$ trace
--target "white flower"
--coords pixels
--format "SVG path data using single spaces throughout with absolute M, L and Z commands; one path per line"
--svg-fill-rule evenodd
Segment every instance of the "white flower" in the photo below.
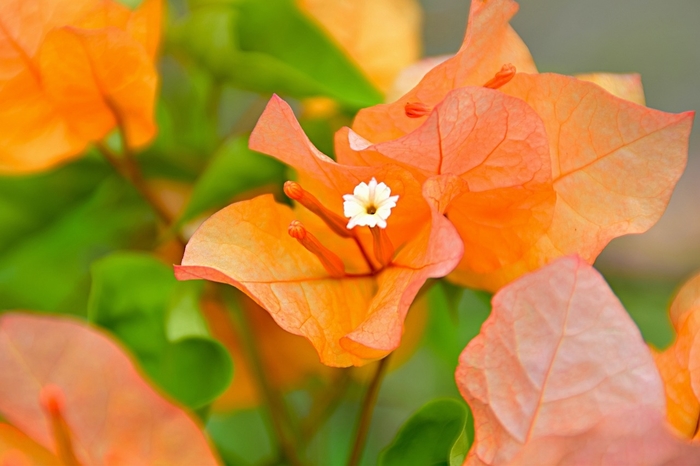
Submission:
M 343 196 L 344 202 L 344 216 L 350 219 L 347 225 L 347 229 L 352 229 L 355 225 L 386 228 L 387 224 L 386 219 L 390 216 L 392 207 L 394 208 L 399 197 L 398 195 L 391 196 L 391 190 L 384 182 L 378 183 L 373 176 L 369 184 L 362 182 L 354 188 L 353 194 L 347 194 Z

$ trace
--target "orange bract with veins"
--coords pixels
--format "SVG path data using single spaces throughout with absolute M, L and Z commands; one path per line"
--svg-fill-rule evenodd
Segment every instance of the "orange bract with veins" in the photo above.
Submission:
M 44 0 L 37 2 L 9 0 L 0 9 L 0 54 L 4 57 L 0 69 L 0 168 L 0 172 L 17 173 L 46 169 L 81 153 L 90 142 L 101 139 L 116 126 L 122 127 L 129 146 L 140 146 L 149 141 L 155 133 L 153 114 L 157 77 L 153 62 L 160 34 L 161 8 L 160 0 L 145 0 L 137 11 L 131 11 L 112 0 Z
M 655 353 L 656 362 L 665 384 L 668 420 L 684 437 L 700 440 L 700 275 L 697 275 L 685 284 L 672 303 L 670 310 L 670 317 L 677 334 L 676 339 L 672 346 L 660 353 Z
M 510 0 L 492 0 L 487 2 L 476 0 L 472 2 L 465 38 L 459 52 L 453 57 L 431 70 L 416 87 L 394 103 L 379 105 L 361 110 L 358 114 L 353 125 L 354 130 L 372 142 L 377 143 L 397 138 L 418 127 L 422 122 L 405 118 L 404 108 L 407 102 L 420 102 L 430 107 L 437 105 L 450 90 L 466 86 L 480 86 L 491 80 L 504 64 L 510 63 L 520 72 L 536 72 L 536 68 L 527 48 L 508 23 L 517 10 L 517 4 Z
M 185 465 L 216 465 L 217 461 L 201 429 L 186 413 L 159 395 L 148 385 L 122 350 L 103 334 L 73 319 L 9 313 L 0 318 L 0 414 L 28 437 L 0 423 L 0 461 L 17 458 L 36 464 Z M 3 448 L 3 442 L 14 442 L 15 453 Z M 46 462 L 47 449 L 54 458 Z
M 575 253 L 591 264 L 611 239 L 626 234 L 644 232 L 659 219 L 684 168 L 693 113 L 671 114 L 642 107 L 644 100 L 638 75 L 589 74 L 578 79 L 552 74 L 537 74 L 528 50 L 507 23 L 518 9 L 512 0 L 474 0 L 471 7 L 467 34 L 458 54 L 433 68 L 414 89 L 395 102 L 360 110 L 351 129 L 341 129 L 335 137 L 340 161 L 365 165 L 382 165 L 388 157 L 412 170 L 435 174 L 434 158 L 426 157 L 426 151 L 460 162 L 455 165 L 441 164 L 436 173 L 455 176 L 470 182 L 459 191 L 452 182 L 451 199 L 444 199 L 444 210 L 465 241 L 465 257 L 449 278 L 461 285 L 495 290 L 526 272 L 534 270 L 557 257 Z M 501 153 L 490 158 L 490 176 L 497 176 L 500 191 L 484 196 L 463 171 L 465 166 L 478 163 L 489 149 Z M 472 109 L 453 108 L 445 104 L 456 91 L 472 93 Z M 413 139 L 412 151 L 396 151 L 405 140 Z M 458 128 L 467 143 L 454 144 L 457 135 L 451 127 Z M 512 149 L 517 141 L 528 149 L 523 152 Z M 478 109 L 487 108 L 488 125 Z M 429 124 L 440 129 L 427 137 Z M 501 107 L 501 111 L 486 106 L 489 101 Z M 461 126 L 450 125 L 450 120 L 460 120 Z M 510 149 L 498 145 L 501 137 Z M 488 93 L 502 95 L 500 102 Z M 480 201 L 464 201 L 479 196 Z M 416 151 L 416 144 L 427 146 Z M 483 86 L 482 92 L 471 86 Z M 481 180 L 488 185 L 490 177 Z
M 483 325 L 480 334 L 470 342 L 461 355 L 456 377 L 458 387 L 474 412 L 475 440 L 465 462 L 466 465 L 546 464 L 694 464 L 700 450 L 674 435 L 666 424 L 663 385 L 651 355 L 634 323 L 602 278 L 593 268 L 577 257 L 565 257 L 506 286 L 494 296 L 492 313 Z
M 215 214 L 200 227 L 188 244 L 181 265 L 175 269 L 179 279 L 203 278 L 230 284 L 239 288 L 269 312 L 278 324 L 287 331 L 304 336 L 311 341 L 324 364 L 335 366 L 361 365 L 386 355 L 399 345 L 408 308 L 427 278 L 444 276 L 453 269 L 463 253 L 462 243 L 450 222 L 423 198 L 421 185 L 409 172 L 396 166 L 354 167 L 338 164 L 317 150 L 306 137 L 287 104 L 276 96 L 271 99 L 250 138 L 251 148 L 274 156 L 297 170 L 300 183 L 285 186 L 286 194 L 299 202 L 295 209 L 275 202 L 270 195 L 231 205 Z M 387 226 L 345 228 L 349 218 L 344 217 L 344 196 L 353 194 L 361 183 L 373 183 L 385 184 L 399 200 L 386 219 Z M 372 206 L 372 213 L 382 211 L 381 205 Z

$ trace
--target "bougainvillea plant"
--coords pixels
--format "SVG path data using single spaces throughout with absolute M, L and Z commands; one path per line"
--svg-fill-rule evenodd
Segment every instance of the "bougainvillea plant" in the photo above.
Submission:
M 509 24 L 519 7 L 513 0 L 472 0 L 463 45 L 451 56 L 420 59 L 421 8 L 416 0 L 234 0 L 1 0 L 0 13 L 0 465 L 348 464 L 415 465 L 696 464 L 700 455 L 700 277 L 650 275 L 593 263 L 615 237 L 647 231 L 660 219 L 685 168 L 694 112 L 669 113 L 647 107 L 638 74 L 591 73 L 572 76 L 538 71 L 528 48 Z M 665 304 L 684 280 L 667 313 Z
M 204 278 L 231 284 L 239 288 L 267 309 L 283 329 L 306 336 L 317 349 L 322 363 L 334 366 L 360 365 L 384 356 L 399 345 L 403 324 L 409 306 L 427 278 L 440 278 L 452 270 L 463 253 L 462 244 L 453 226 L 422 194 L 422 187 L 411 174 L 399 167 L 349 167 L 337 163 L 317 150 L 304 135 L 290 107 L 274 96 L 250 137 L 250 148 L 270 153 L 297 169 L 300 183 L 287 181 L 284 193 L 300 205 L 296 212 L 275 202 L 269 195 L 234 204 L 214 215 L 200 227 L 189 242 L 181 265 L 175 269 L 179 279 Z
M 507 23 L 518 9 L 512 0 L 473 1 L 468 30 L 459 53 L 429 71 L 419 84 L 397 101 L 361 110 L 350 129 L 336 135 L 348 160 L 361 158 L 365 164 L 383 164 L 387 158 L 422 172 L 424 176 L 457 176 L 466 182 L 462 192 L 449 191 L 444 210 L 460 232 L 468 251 L 450 279 L 465 286 L 477 286 L 493 291 L 524 272 L 538 268 L 559 255 L 577 253 L 591 263 L 610 240 L 620 235 L 645 231 L 659 219 L 686 164 L 688 140 L 694 113 L 670 114 L 649 109 L 630 100 L 641 94 L 641 82 L 628 76 L 594 75 L 578 79 L 549 73 L 539 74 L 526 47 Z M 467 105 L 447 105 L 444 99 L 456 87 L 471 95 Z M 601 89 L 600 84 L 612 87 L 620 97 Z M 540 165 L 533 162 L 535 149 L 539 151 Z M 620 175 L 629 171 L 636 173 L 633 177 Z M 411 150 L 417 142 L 423 150 Z

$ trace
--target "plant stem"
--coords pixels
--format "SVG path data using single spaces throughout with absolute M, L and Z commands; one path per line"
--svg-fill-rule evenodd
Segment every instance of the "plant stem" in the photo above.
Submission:
M 380 360 L 375 373 L 366 392 L 359 418 L 358 419 L 354 443 L 350 457 L 348 461 L 348 466 L 356 466 L 360 462 L 364 448 L 372 417 L 382 380 L 388 366 L 388 362 L 391 355 Z
M 330 383 L 328 388 L 322 395 L 315 399 L 314 403 L 311 407 L 309 414 L 301 425 L 301 434 L 304 445 L 308 445 L 316 433 L 324 423 L 328 419 L 338 406 L 349 386 L 351 379 L 351 369 L 339 369 L 340 373 Z
M 163 224 L 167 227 L 173 223 L 175 219 L 170 214 L 163 206 L 159 199 L 155 196 L 149 188 L 145 180 L 131 151 L 129 150 L 125 140 L 123 140 L 124 153 L 123 158 L 116 154 L 102 142 L 97 142 L 96 146 L 108 163 L 124 178 L 135 188 L 140 195 L 150 206 Z M 187 242 L 179 233 L 175 233 L 175 238 L 183 248 Z
M 284 458 L 292 465 L 301 465 L 295 446 L 289 439 L 295 437 L 289 413 L 282 396 L 273 386 L 269 379 L 259 351 L 253 340 L 253 331 L 245 309 L 235 306 L 240 309 L 234 314 L 238 316 L 237 322 L 246 352 L 247 358 L 251 365 L 256 382 L 269 410 L 270 418 L 273 429 Z

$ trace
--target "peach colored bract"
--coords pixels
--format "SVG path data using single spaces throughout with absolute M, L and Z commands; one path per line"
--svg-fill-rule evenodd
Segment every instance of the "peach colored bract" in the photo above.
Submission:
M 547 73 L 539 75 L 525 45 L 507 23 L 519 7 L 511 0 L 474 0 L 471 5 L 467 34 L 459 52 L 427 73 L 420 83 L 397 101 L 360 110 L 351 128 L 338 132 L 336 140 L 340 163 L 385 164 L 387 158 L 413 171 L 461 178 L 465 194 L 448 197 L 444 209 L 465 242 L 465 256 L 449 278 L 460 285 L 494 290 L 529 271 L 534 270 L 560 256 L 577 253 L 590 264 L 614 237 L 646 231 L 659 219 L 686 164 L 688 141 L 694 113 L 671 114 L 645 108 L 640 79 L 634 75 L 589 74 L 576 78 Z M 456 90 L 474 94 L 472 106 L 447 117 L 444 102 Z M 488 177 L 475 182 L 472 174 L 463 168 L 482 164 L 488 151 L 502 151 L 499 157 L 487 159 L 491 175 L 499 180 L 493 185 Z M 395 150 L 405 138 L 423 138 L 423 151 Z M 517 137 L 538 151 L 539 159 L 532 152 L 505 149 L 499 142 L 512 145 Z M 462 116 L 466 112 L 460 131 L 468 136 L 470 144 L 454 144 L 455 119 Z M 478 197 L 497 186 L 503 194 L 489 194 L 488 201 L 470 206 L 466 199 Z M 501 115 L 499 119 L 487 103 L 498 100 L 485 91 L 501 94 Z M 431 164 L 436 158 L 458 160 L 458 167 Z M 533 129 L 529 139 L 518 133 L 520 121 Z M 526 171 L 513 172 L 515 166 L 525 167 Z M 439 129 L 430 134 L 429 126 Z
M 464 465 L 598 464 L 603 465 L 634 464 L 692 464 L 697 461 L 700 448 L 675 435 L 666 422 L 663 384 L 650 353 L 638 329 L 600 274 L 578 257 L 564 257 L 539 270 L 526 275 L 503 288 L 493 297 L 491 314 L 482 327 L 480 334 L 469 343 L 460 357 L 456 380 L 461 393 L 470 405 L 474 416 L 475 438 Z

